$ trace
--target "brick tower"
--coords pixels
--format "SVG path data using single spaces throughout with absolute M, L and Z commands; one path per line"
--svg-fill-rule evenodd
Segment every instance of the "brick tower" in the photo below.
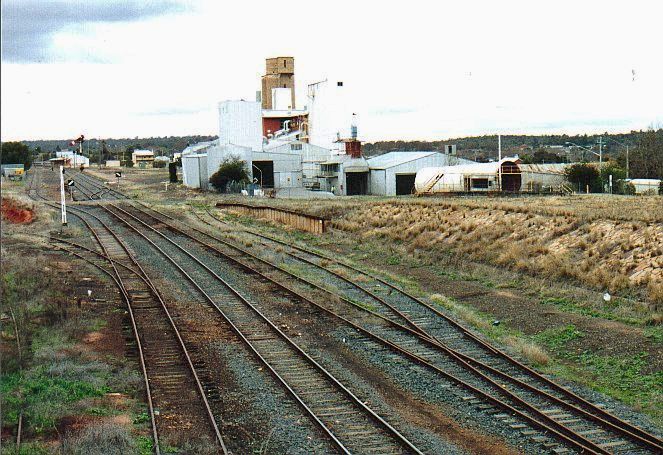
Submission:
M 295 108 L 294 68 L 294 57 L 277 57 L 266 59 L 266 73 L 262 78 L 262 109 L 273 109 L 272 89 L 277 88 L 288 88 L 291 92 L 291 109 Z

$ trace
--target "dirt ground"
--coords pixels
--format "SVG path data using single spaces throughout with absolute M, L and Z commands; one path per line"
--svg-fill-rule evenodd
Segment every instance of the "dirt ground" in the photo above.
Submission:
M 512 328 L 527 335 L 534 335 L 550 328 L 573 325 L 586 336 L 572 340 L 569 347 L 578 352 L 590 351 L 597 354 L 628 357 L 644 351 L 649 354 L 650 363 L 648 370 L 653 371 L 663 370 L 663 345 L 646 336 L 644 328 L 610 320 L 563 311 L 552 304 L 546 304 L 511 290 L 491 288 L 477 281 L 470 281 L 442 276 L 426 267 L 414 268 L 402 265 L 390 265 L 384 261 L 368 258 L 365 264 L 372 268 L 385 271 L 396 276 L 404 276 L 420 285 L 425 294 L 442 294 L 490 315 Z M 329 249 L 342 256 L 349 256 L 356 252 L 353 238 L 345 238 L 341 242 L 338 235 L 333 242 L 328 245 Z

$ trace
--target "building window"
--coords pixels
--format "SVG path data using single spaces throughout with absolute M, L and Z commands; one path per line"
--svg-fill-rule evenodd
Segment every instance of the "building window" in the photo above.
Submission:
M 338 87 L 342 87 L 343 86 L 343 82 L 342 81 L 338 81 L 337 84 Z
M 290 147 L 292 151 L 301 151 L 302 149 L 302 144 L 298 143 L 296 144 L 291 144 Z
M 489 182 L 487 178 L 473 178 L 472 181 L 472 188 L 475 189 L 487 189 L 489 185 Z
M 286 60 L 284 60 L 283 63 L 284 68 L 286 68 Z

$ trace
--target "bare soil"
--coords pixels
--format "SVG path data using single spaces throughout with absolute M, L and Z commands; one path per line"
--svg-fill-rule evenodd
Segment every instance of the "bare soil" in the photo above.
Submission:
M 401 265 L 390 265 L 383 261 L 367 259 L 367 265 L 377 270 L 383 270 L 393 275 L 407 277 L 420 285 L 421 289 L 428 295 L 438 293 L 493 316 L 509 327 L 528 335 L 534 335 L 550 328 L 567 326 L 571 324 L 586 335 L 571 341 L 568 346 L 572 351 L 624 357 L 635 355 L 642 352 L 648 353 L 649 363 L 647 370 L 653 372 L 663 370 L 663 346 L 646 336 L 643 328 L 616 321 L 607 320 L 561 310 L 554 305 L 541 303 L 539 299 L 534 299 L 510 290 L 491 288 L 479 282 L 449 278 L 436 273 L 425 267 L 413 268 Z M 334 245 L 329 247 L 336 253 L 345 256 L 355 253 L 352 240 L 341 241 L 335 240 Z

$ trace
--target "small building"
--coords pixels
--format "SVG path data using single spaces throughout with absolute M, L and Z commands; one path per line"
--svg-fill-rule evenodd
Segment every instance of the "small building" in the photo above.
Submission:
M 1 173 L 2 177 L 8 178 L 10 180 L 22 180 L 25 171 L 24 168 L 24 164 L 1 164 Z
M 85 167 L 89 167 L 89 158 L 76 153 L 70 150 L 65 150 L 56 152 L 56 158 L 63 158 L 66 166 L 74 167 L 78 167 L 82 166 Z
M 414 194 L 415 180 L 418 170 L 428 167 L 449 166 L 474 163 L 472 161 L 456 157 L 446 153 L 444 154 L 433 151 L 401 151 L 399 152 L 391 152 L 371 158 L 367 160 L 370 171 L 370 194 L 388 196 L 405 195 Z
M 132 153 L 132 160 L 134 165 L 138 166 L 142 168 L 147 167 L 148 163 L 150 166 L 154 160 L 154 152 L 150 150 L 134 150 Z
M 117 168 L 121 167 L 121 163 L 120 160 L 107 160 L 105 163 L 105 167 Z
M 635 194 L 650 195 L 654 195 L 658 194 L 660 187 L 661 183 L 661 179 L 632 179 L 627 181 L 628 183 L 632 184 L 635 190 Z
M 207 154 L 201 153 L 191 153 L 186 155 L 182 156 L 182 167 L 183 181 L 184 185 L 193 188 L 207 189 L 209 180 L 207 164 Z

